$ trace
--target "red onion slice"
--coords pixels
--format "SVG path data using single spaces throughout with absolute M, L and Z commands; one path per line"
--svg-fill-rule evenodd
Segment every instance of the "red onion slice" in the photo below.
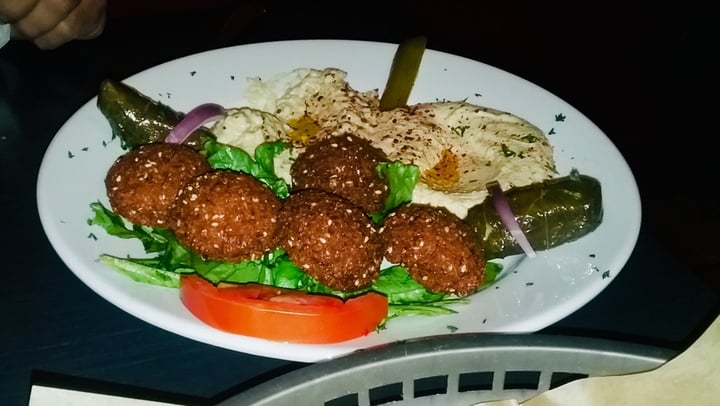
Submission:
M 224 117 L 225 113 L 224 107 L 214 103 L 206 103 L 197 106 L 191 110 L 182 118 L 180 122 L 175 125 L 165 138 L 165 142 L 172 143 L 181 143 L 185 141 L 190 134 L 207 123 Z
M 526 255 L 531 258 L 535 257 L 536 255 L 535 251 L 531 245 L 516 219 L 507 199 L 500 185 L 496 180 L 485 185 L 495 209 L 503 223 L 508 229 Z

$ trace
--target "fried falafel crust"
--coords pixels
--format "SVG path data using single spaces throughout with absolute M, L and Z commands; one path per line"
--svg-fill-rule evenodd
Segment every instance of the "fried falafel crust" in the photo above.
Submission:
M 343 197 L 320 190 L 306 189 L 292 194 L 284 201 L 279 222 L 278 241 L 293 262 L 299 266 L 310 276 L 329 287 L 340 291 L 350 291 L 367 287 L 377 279 L 382 258 L 382 249 L 376 227 L 363 211 Z
M 236 262 L 261 258 L 266 251 L 275 248 L 275 237 L 281 201 L 271 190 L 252 176 L 239 172 L 219 170 L 205 173 L 192 179 L 179 191 L 172 210 L 175 220 L 172 224 L 173 231 L 181 243 L 206 259 Z
M 136 225 L 159 227 L 168 227 L 170 210 L 178 190 L 191 178 L 212 170 L 204 156 L 186 145 L 169 143 L 152 143 L 143 145 L 118 157 L 106 174 L 105 183 L 107 194 L 111 208 L 117 213 Z
M 291 168 L 291 175 L 293 183 L 293 190 L 312 189 L 324 190 L 342 196 L 364 209 L 366 213 L 374 213 L 381 210 L 389 191 L 388 183 L 378 173 L 376 168 L 379 163 L 388 161 L 385 153 L 366 140 L 351 134 L 346 134 L 322 139 L 310 145 L 298 155 Z
M 404 266 L 413 278 L 427 289 L 433 291 L 463 296 L 473 293 L 483 282 L 485 274 L 485 262 L 480 245 L 469 226 L 446 208 L 412 203 L 403 206 L 389 214 L 379 232 L 384 248 L 384 255 L 387 260 Z

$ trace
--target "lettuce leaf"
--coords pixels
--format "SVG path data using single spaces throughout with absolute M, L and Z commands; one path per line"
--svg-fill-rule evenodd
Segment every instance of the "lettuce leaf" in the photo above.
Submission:
M 371 290 L 387 295 L 391 307 L 390 315 L 394 317 L 407 314 L 428 315 L 455 313 L 448 305 L 468 303 L 466 299 L 452 297 L 446 294 L 430 292 L 412 278 L 404 267 L 395 265 L 382 269 L 376 282 L 366 289 L 348 292 L 334 290 L 317 281 L 292 262 L 281 247 L 265 254 L 261 259 L 231 263 L 219 261 L 208 261 L 184 248 L 167 229 L 134 226 L 99 202 L 90 205 L 95 215 L 87 223 L 102 227 L 110 235 L 122 238 L 134 238 L 143 241 L 147 253 L 155 255 L 145 258 L 123 258 L 106 254 L 99 257 L 101 262 L 139 282 L 166 287 L 179 288 L 179 279 L 182 274 L 197 273 L 215 284 L 222 282 L 245 283 L 257 283 L 314 293 L 329 294 L 344 298 L 355 296 Z
M 392 211 L 403 204 L 410 202 L 412 199 L 413 193 L 420 176 L 419 168 L 414 165 L 409 165 L 398 162 L 385 162 L 377 165 L 377 171 L 380 177 L 387 180 L 389 185 L 389 194 L 385 201 L 383 209 L 379 212 L 370 214 L 371 219 L 377 224 L 382 223 L 383 219 Z
M 242 149 L 213 141 L 210 141 L 205 144 L 205 149 L 207 156 L 207 160 L 213 169 L 224 169 L 242 172 L 253 176 L 266 185 L 278 195 L 282 199 L 286 198 L 289 194 L 289 186 L 286 181 L 276 174 L 274 168 L 274 158 L 288 148 L 290 148 L 290 145 L 280 141 L 276 142 L 264 143 L 258 146 L 252 156 Z

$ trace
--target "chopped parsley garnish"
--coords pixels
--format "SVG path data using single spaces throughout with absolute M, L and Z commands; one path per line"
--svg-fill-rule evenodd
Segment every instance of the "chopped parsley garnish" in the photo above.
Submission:
M 471 126 L 458 126 L 454 127 L 451 127 L 451 131 L 455 134 L 461 137 L 463 137 L 465 132 Z
M 516 152 L 512 151 L 506 144 L 502 143 L 501 145 L 501 149 L 504 156 L 507 157 L 511 157 L 517 155 Z
M 538 138 L 535 136 L 531 134 L 529 134 L 522 137 L 520 139 L 528 143 L 534 143 L 538 141 Z

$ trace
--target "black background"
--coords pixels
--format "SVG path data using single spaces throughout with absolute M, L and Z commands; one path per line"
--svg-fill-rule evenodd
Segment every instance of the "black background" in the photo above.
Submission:
M 269 1 L 147 2 L 110 0 L 106 32 L 97 39 L 70 43 L 54 51 L 40 51 L 27 41 L 13 41 L 0 51 L 0 202 L 4 216 L 0 267 L 5 277 L 0 292 L 0 405 L 26 405 L 31 379 L 50 379 L 56 373 L 208 398 L 237 384 L 248 386 L 279 368 L 293 368 L 299 365 L 235 353 L 192 342 L 150 326 L 115 308 L 79 282 L 51 250 L 37 218 L 34 187 L 41 158 L 52 136 L 76 110 L 95 95 L 102 78 L 121 79 L 168 60 L 209 49 L 265 41 L 324 38 L 369 40 L 397 43 L 416 34 L 428 35 L 428 47 L 478 60 L 523 77 L 552 92 L 584 113 L 612 139 L 629 163 L 639 185 L 643 207 L 643 228 L 637 249 L 623 274 L 593 302 L 545 332 L 603 336 L 683 348 L 718 312 L 720 273 L 717 232 L 720 227 L 717 192 L 719 129 L 717 122 L 718 69 L 717 12 L 690 2 L 642 7 L 613 1 L 570 5 L 511 2 L 367 1 L 352 3 Z

